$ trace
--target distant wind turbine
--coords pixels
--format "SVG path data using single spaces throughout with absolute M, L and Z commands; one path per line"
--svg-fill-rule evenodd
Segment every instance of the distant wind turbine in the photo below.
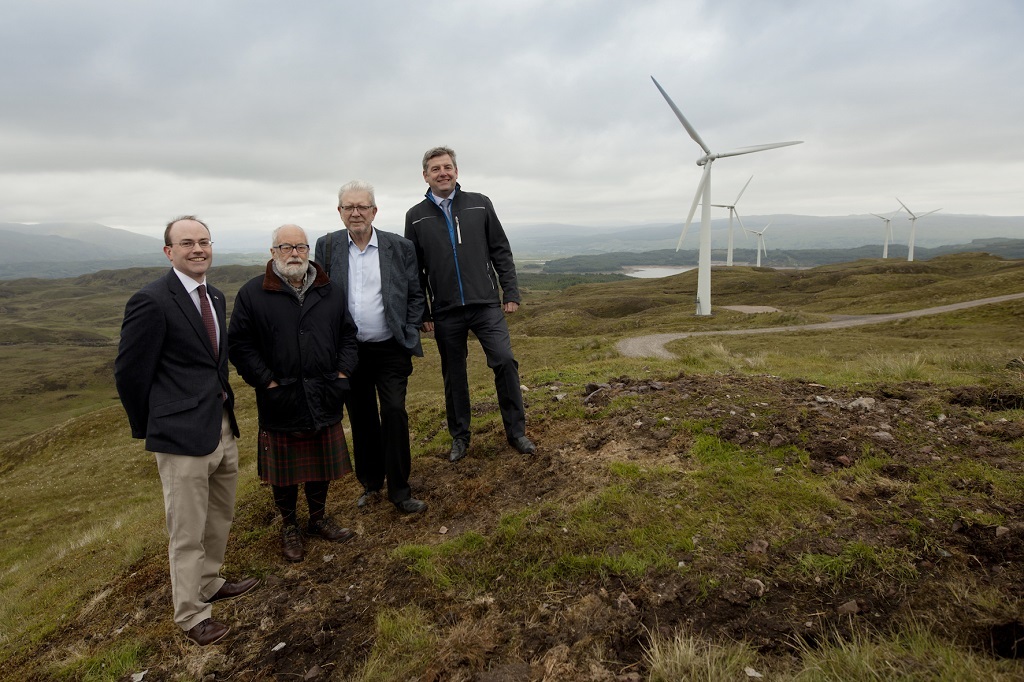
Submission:
M 729 208 L 729 227 L 728 238 L 727 261 L 727 266 L 733 266 L 733 244 L 734 242 L 733 221 L 734 214 L 740 225 L 741 229 L 745 229 L 739 216 L 736 206 L 745 190 L 750 183 L 753 176 L 751 176 L 738 194 L 736 199 L 732 205 L 716 204 L 712 204 L 713 207 Z
M 711 315 L 711 243 L 710 238 L 711 216 L 711 166 L 716 159 L 767 150 L 801 143 L 801 141 L 793 141 L 752 146 L 721 153 L 713 153 L 694 128 L 690 124 L 666 92 L 652 75 L 653 82 L 689 135 L 700 147 L 705 154 L 695 162 L 704 169 L 688 216 L 676 247 L 676 252 L 680 249 L 686 233 L 695 213 L 697 205 L 702 202 L 700 240 L 698 264 L 697 304 L 696 315 L 701 316 Z
M 756 256 L 756 267 L 761 267 L 761 256 L 763 252 L 766 258 L 767 255 L 763 234 L 772 223 L 768 223 L 761 231 L 749 230 L 744 230 L 747 232 L 756 235 L 757 239 Z
M 888 217 L 872 213 L 870 214 L 885 221 L 885 230 L 886 228 L 882 258 L 887 260 L 887 256 L 889 244 L 892 240 L 892 233 L 891 224 L 892 218 L 902 209 L 897 209 Z
M 910 215 L 911 224 L 911 228 L 908 245 L 908 261 L 914 261 L 914 248 L 916 225 L 916 220 L 941 210 L 941 208 L 937 209 L 918 215 L 914 214 L 897 196 L 896 198 L 906 212 Z

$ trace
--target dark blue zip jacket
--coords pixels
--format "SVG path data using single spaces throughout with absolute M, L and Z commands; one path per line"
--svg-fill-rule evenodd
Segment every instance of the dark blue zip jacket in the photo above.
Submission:
M 464 192 L 457 183 L 452 205 L 452 239 L 444 212 L 434 202 L 429 191 L 423 201 L 407 210 L 404 236 L 414 243 L 419 265 L 421 283 L 430 305 L 424 313 L 424 320 L 429 322 L 436 315 L 463 305 L 495 305 L 504 302 L 521 302 L 513 256 L 507 237 L 488 197 L 478 193 Z

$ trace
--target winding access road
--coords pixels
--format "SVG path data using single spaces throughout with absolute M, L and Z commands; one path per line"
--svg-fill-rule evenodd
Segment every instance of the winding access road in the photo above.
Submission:
M 744 335 L 846 328 L 938 314 L 1020 299 L 1024 298 L 1024 292 L 896 313 L 846 316 L 837 316 L 831 321 L 820 323 L 762 328 L 738 329 L 697 332 L 655 334 L 623 339 L 615 347 L 624 357 L 653 357 L 672 360 L 676 356 L 665 349 L 665 344 L 679 339 L 702 336 Z

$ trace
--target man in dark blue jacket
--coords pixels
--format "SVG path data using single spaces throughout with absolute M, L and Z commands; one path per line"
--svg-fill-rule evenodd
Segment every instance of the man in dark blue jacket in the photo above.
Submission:
M 349 378 L 357 366 L 356 328 L 348 311 L 344 289 L 335 285 L 318 265 L 309 261 L 309 245 L 304 231 L 296 225 L 284 225 L 273 232 L 271 253 L 266 272 L 243 285 L 235 300 L 228 334 L 230 359 L 243 379 L 255 388 L 260 428 L 258 443 L 258 468 L 260 477 L 271 484 L 275 502 L 283 518 L 281 546 L 284 559 L 294 562 L 303 560 L 305 553 L 296 515 L 298 484 L 303 483 L 309 512 L 307 533 L 340 543 L 354 537 L 353 531 L 338 526 L 325 512 L 329 483 L 352 471 L 342 424 L 343 405 L 349 388 Z
M 414 243 L 421 271 L 421 282 L 430 304 L 424 316 L 423 331 L 434 332 L 441 360 L 445 391 L 448 428 L 453 440 L 449 459 L 454 462 L 465 456 L 469 445 L 471 409 L 467 373 L 467 340 L 470 330 L 478 338 L 494 376 L 499 406 L 508 442 L 521 453 L 533 454 L 537 449 L 526 435 L 525 414 L 517 363 L 512 352 L 510 337 L 504 315 L 516 312 L 520 303 L 515 266 L 510 245 L 489 198 L 481 194 L 462 191 L 457 182 L 458 174 L 455 152 L 446 146 L 427 150 L 423 158 L 423 178 L 430 187 L 423 201 L 409 209 L 406 216 L 405 237 Z

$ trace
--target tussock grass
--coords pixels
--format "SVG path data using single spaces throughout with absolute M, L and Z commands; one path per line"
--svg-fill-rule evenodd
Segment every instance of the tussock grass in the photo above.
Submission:
M 831 639 L 827 645 L 812 647 L 805 644 L 799 647 L 799 671 L 789 676 L 780 677 L 795 682 L 870 682 L 894 680 L 916 681 L 927 680 L 988 680 L 999 682 L 1019 679 L 1020 669 L 1013 661 L 1000 661 L 966 650 L 955 642 L 944 640 L 920 624 L 910 623 L 889 635 L 877 637 L 856 633 L 850 637 Z
M 142 662 L 151 652 L 148 646 L 135 641 L 127 641 L 95 654 L 70 661 L 65 661 L 55 664 L 50 671 L 54 680 L 75 680 L 85 682 L 115 682 L 143 668 Z
M 788 661 L 778 659 L 768 660 L 742 642 L 718 643 L 684 629 L 671 634 L 652 634 L 645 649 L 652 682 L 674 682 L 678 680 L 705 680 L 709 682 L 751 679 L 751 670 L 767 679 L 782 682 L 878 682 L 896 680 L 909 682 L 957 680 L 988 680 L 1000 682 L 1019 679 L 1020 669 L 1014 661 L 997 660 L 964 649 L 960 644 L 944 639 L 918 622 L 911 622 L 890 633 L 874 636 L 855 631 L 849 635 L 832 634 L 823 641 L 797 640 L 794 657 Z
M 756 653 L 745 644 L 736 642 L 717 644 L 681 629 L 670 637 L 652 636 L 644 652 L 650 667 L 650 682 L 675 682 L 682 680 L 697 682 L 719 682 L 723 680 L 738 680 L 749 679 L 745 669 L 758 670 L 759 663 Z
M 412 605 L 399 609 L 384 609 L 376 617 L 376 637 L 368 659 L 356 679 L 362 682 L 387 682 L 417 678 L 426 667 L 435 651 L 439 638 L 427 615 L 422 609 Z

